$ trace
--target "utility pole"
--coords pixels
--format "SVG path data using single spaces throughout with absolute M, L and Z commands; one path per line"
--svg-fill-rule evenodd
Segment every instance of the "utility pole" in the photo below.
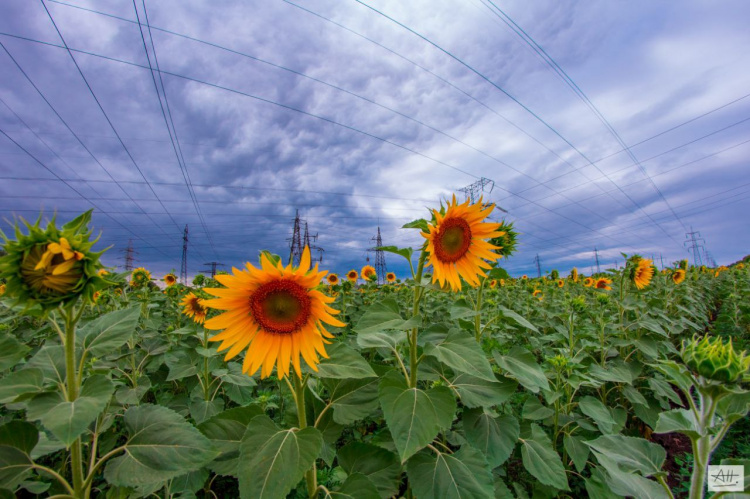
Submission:
M 705 247 L 698 243 L 701 241 L 705 243 L 705 239 L 702 238 L 699 231 L 694 231 L 691 225 L 691 231 L 686 233 L 687 242 L 686 240 L 683 244 L 685 245 L 689 245 L 688 252 L 692 251 L 693 255 L 694 265 L 698 266 L 702 264 L 702 260 L 700 254 L 700 248 L 703 248 L 705 252 Z
M 595 261 L 597 270 L 597 274 L 601 272 L 600 269 L 600 265 L 598 255 L 598 249 L 595 247 L 594 251 L 595 255 Z
M 189 238 L 188 237 L 188 225 L 186 224 L 184 229 L 183 238 L 183 244 L 181 266 L 180 279 L 183 285 L 187 282 L 187 254 Z
M 381 248 L 383 246 L 380 228 L 378 225 L 377 231 L 377 235 L 370 239 L 375 242 L 375 247 L 369 249 L 368 251 L 375 251 L 375 268 L 377 276 L 378 284 L 384 284 L 387 271 L 384 252 Z
M 534 261 L 536 265 L 538 273 L 538 277 L 541 278 L 541 272 L 540 259 L 538 254 L 537 254 L 534 259 Z
M 124 266 L 126 272 L 132 271 L 134 267 L 134 263 L 136 259 L 135 256 L 137 253 L 134 249 L 132 239 L 129 239 L 127 247 L 123 250 L 121 250 L 124 254 L 124 259 L 125 263 Z
M 663 270 L 664 268 L 663 257 L 662 253 L 660 253 L 661 269 Z
M 205 266 L 209 266 L 210 268 L 211 278 L 215 277 L 217 271 L 217 267 L 222 267 L 226 266 L 222 263 L 213 261 L 211 262 L 204 263 Z

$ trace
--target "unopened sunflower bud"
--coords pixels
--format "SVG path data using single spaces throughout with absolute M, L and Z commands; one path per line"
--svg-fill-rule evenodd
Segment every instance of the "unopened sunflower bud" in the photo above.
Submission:
M 559 354 L 553 357 L 550 357 L 547 359 L 550 364 L 554 367 L 558 369 L 562 369 L 566 367 L 568 363 L 568 359 L 567 358 Z
M 578 296 L 570 301 L 571 308 L 575 313 L 580 314 L 584 313 L 586 309 L 586 301 L 584 296 Z
M 603 294 L 597 294 L 596 296 L 596 300 L 600 305 L 604 306 L 608 304 L 610 300 L 610 299 L 609 295 L 605 294 L 601 293 Z
M 693 371 L 707 379 L 727 383 L 734 383 L 746 372 L 750 369 L 750 357 L 745 356 L 745 352 L 738 353 L 734 350 L 731 340 L 726 344 L 719 338 L 712 338 L 706 336 L 699 340 L 695 337 L 690 341 L 683 341 L 681 356 L 686 365 Z

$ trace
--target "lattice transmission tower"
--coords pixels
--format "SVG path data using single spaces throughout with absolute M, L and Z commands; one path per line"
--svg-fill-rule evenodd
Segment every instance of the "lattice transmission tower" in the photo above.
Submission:
M 375 246 L 373 248 L 369 248 L 368 251 L 375 251 L 375 265 L 374 265 L 376 272 L 378 284 L 382 284 L 386 282 L 385 277 L 387 272 L 387 268 L 385 260 L 384 251 L 380 249 L 383 245 L 382 238 L 379 226 L 377 227 L 377 235 L 370 239 L 375 242 Z M 369 263 L 369 256 L 367 260 Z
M 187 281 L 187 257 L 189 238 L 189 234 L 188 225 L 186 224 L 184 229 L 183 236 L 183 243 L 181 264 L 180 279 L 181 283 L 185 284 Z
M 494 188 L 495 183 L 493 180 L 482 177 L 475 182 L 465 187 L 457 189 L 465 194 L 465 199 L 469 199 L 472 204 L 476 203 L 485 192 L 491 193 Z M 489 186 L 488 190 L 484 188 Z
M 322 262 L 323 258 L 324 249 L 311 242 L 317 242 L 318 234 L 311 235 L 306 221 L 300 218 L 298 209 L 294 219 L 293 232 L 292 237 L 287 239 L 290 243 L 290 251 L 289 262 L 294 266 L 299 265 L 303 251 L 306 246 L 310 248 L 310 251 L 318 251 L 318 257 L 313 261 Z M 304 235 L 302 232 L 302 226 L 304 223 Z
M 132 239 L 129 239 L 127 247 L 120 251 L 123 253 L 124 265 L 125 271 L 132 271 L 134 267 L 134 262 L 137 261 L 136 256 L 138 252 L 134 250 L 133 245 Z
M 209 272 L 210 270 L 211 278 L 214 278 L 217 272 L 217 267 L 222 267 L 226 266 L 222 263 L 214 261 L 210 262 L 203 263 L 205 267 L 207 265 Z
M 691 231 L 686 233 L 687 240 L 682 244 L 687 245 L 689 244 L 688 251 L 693 253 L 693 257 L 694 265 L 697 266 L 703 265 L 701 256 L 700 252 L 701 248 L 705 253 L 705 246 L 699 242 L 705 242 L 705 239 L 702 238 L 699 231 L 694 231 L 691 226 Z

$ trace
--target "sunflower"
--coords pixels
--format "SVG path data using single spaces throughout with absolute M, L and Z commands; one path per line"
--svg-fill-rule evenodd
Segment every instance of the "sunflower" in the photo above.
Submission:
M 5 294 L 6 290 L 6 285 L 4 284 L 0 284 L 0 296 L 3 296 Z
M 182 299 L 181 303 L 184 307 L 183 312 L 186 316 L 190 317 L 197 323 L 201 324 L 205 321 L 207 313 L 207 308 L 202 303 L 203 300 L 191 292 Z
M 740 262 L 741 263 L 737 263 L 736 268 L 740 269 L 744 269 L 745 266 L 744 263 Z
M 500 286 L 503 287 L 506 285 L 505 279 L 500 279 L 499 282 Z
M 672 275 L 672 280 L 676 285 L 682 283 L 685 279 L 686 275 L 686 271 L 682 269 L 677 269 Z
M 94 291 L 92 299 L 93 303 L 96 303 L 98 300 L 101 294 L 99 291 Z
M 333 273 L 330 273 L 326 278 L 327 283 L 330 285 L 337 285 L 339 282 L 339 278 L 337 274 Z
M 365 265 L 361 270 L 361 274 L 363 279 L 367 281 L 371 281 L 376 279 L 377 277 L 376 271 L 373 266 Z
M 261 270 L 248 263 L 245 270 L 233 269 L 233 275 L 216 276 L 217 280 L 227 288 L 206 288 L 205 291 L 218 298 L 204 301 L 205 306 L 227 311 L 222 314 L 206 321 L 205 328 L 213 330 L 225 330 L 208 340 L 221 341 L 219 351 L 229 348 L 224 360 L 230 360 L 247 347 L 242 371 L 252 376 L 261 367 L 261 378 L 269 377 L 277 363 L 277 374 L 281 379 L 290 373 L 290 361 L 297 375 L 301 377 L 300 355 L 313 370 L 317 371 L 318 355 L 328 358 L 324 346 L 332 336 L 324 327 L 322 322 L 338 327 L 345 327 L 344 323 L 332 316 L 339 313 L 327 305 L 335 300 L 314 289 L 327 272 L 318 270 L 318 265 L 310 269 L 311 260 L 309 247 L 305 246 L 298 268 L 284 267 L 277 259 L 274 263 L 265 252 L 260 258 Z
M 522 275 L 521 279 L 523 280 L 527 280 L 528 278 L 528 276 L 524 274 L 525 275 Z
M 612 289 L 610 285 L 612 282 L 612 280 L 607 278 L 602 277 L 597 279 L 595 285 L 593 286 L 597 289 L 611 290 Z
M 469 200 L 459 206 L 454 195 L 452 202 L 449 202 L 444 213 L 433 210 L 435 225 L 428 224 L 428 232 L 421 233 L 427 240 L 427 250 L 429 254 L 429 263 L 433 268 L 432 282 L 449 283 L 454 292 L 461 289 L 461 276 L 473 287 L 479 286 L 479 277 L 485 277 L 484 269 L 492 268 L 485 260 L 495 261 L 502 257 L 493 251 L 501 248 L 484 240 L 502 236 L 504 232 L 497 230 L 501 224 L 481 222 L 495 209 L 493 204 L 483 205 L 482 200 L 471 206 Z
M 533 292 L 533 296 L 536 297 L 537 297 L 542 294 L 542 291 L 538 289 L 535 289 Z
M 355 270 L 350 270 L 347 274 L 347 279 L 350 281 L 355 282 L 358 280 L 359 276 L 358 272 Z
M 642 289 L 649 285 L 654 273 L 653 261 L 649 259 L 639 259 L 633 274 L 633 281 L 638 289 Z
M 584 280 L 583 285 L 586 287 L 591 287 L 594 283 L 594 279 L 590 277 L 588 277 Z
M 99 269 L 99 270 L 97 273 L 98 276 L 103 277 L 109 274 L 109 273 L 106 269 L 102 268 L 103 269 Z
M 494 280 L 494 279 L 490 281 L 490 288 L 495 288 L 497 285 L 497 280 Z
M 388 272 L 386 275 L 386 281 L 390 283 L 392 283 L 396 281 L 396 277 L 395 273 L 391 272 Z
M 140 267 L 133 270 L 131 275 L 131 279 L 130 283 L 131 287 L 140 287 L 146 285 L 151 279 L 151 275 L 149 271 L 142 267 Z
M 557 281 L 557 287 L 561 288 L 564 287 L 565 283 L 564 280 L 560 279 L 558 280 Z
M 164 276 L 162 280 L 164 281 L 167 287 L 173 286 L 177 281 L 177 277 L 172 273 L 169 273 Z
M 570 273 L 570 277 L 572 281 L 577 282 L 578 280 L 579 275 L 577 270 L 578 269 L 574 267 L 571 271 Z

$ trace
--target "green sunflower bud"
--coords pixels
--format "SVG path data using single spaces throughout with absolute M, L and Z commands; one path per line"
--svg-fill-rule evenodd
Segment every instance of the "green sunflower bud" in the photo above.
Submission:
M 578 314 L 583 314 L 586 310 L 586 300 L 584 296 L 579 296 L 574 298 L 570 301 L 570 305 L 573 311 Z
M 6 281 L 6 292 L 8 296 L 17 299 L 16 304 L 24 304 L 27 309 L 39 304 L 44 311 L 74 303 L 80 297 L 92 304 L 94 292 L 112 284 L 98 273 L 103 267 L 99 259 L 106 249 L 100 252 L 90 251 L 99 238 L 90 241 L 91 233 L 88 227 L 92 211 L 90 210 L 57 229 L 54 217 L 43 230 L 40 226 L 41 216 L 33 225 L 22 219 L 19 220 L 28 228 L 28 234 L 24 234 L 19 222 L 14 227 L 16 237 L 13 241 L 0 231 L 0 236 L 5 240 L 4 249 L 6 253 L 0 260 L 0 277 Z
M 564 356 L 559 354 L 553 357 L 550 357 L 547 359 L 550 364 L 557 369 L 562 369 L 566 367 L 568 363 L 568 359 Z
M 745 352 L 738 353 L 734 350 L 731 340 L 726 344 L 719 338 L 712 338 L 706 336 L 699 340 L 695 337 L 690 341 L 683 341 L 681 356 L 686 365 L 693 371 L 707 379 L 727 383 L 734 383 L 750 369 L 750 357 L 745 356 Z
M 596 295 L 596 300 L 600 305 L 604 306 L 608 304 L 610 300 L 610 299 L 609 295 L 601 293 Z

